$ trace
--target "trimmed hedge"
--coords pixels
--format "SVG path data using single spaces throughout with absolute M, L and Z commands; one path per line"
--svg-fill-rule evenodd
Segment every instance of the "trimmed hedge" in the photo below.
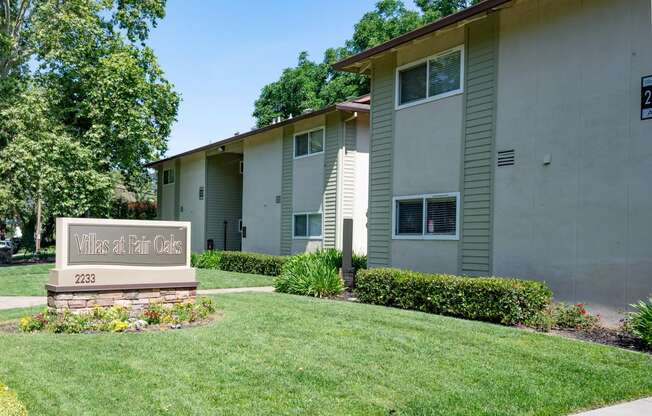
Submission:
M 202 253 L 191 253 L 191 266 L 202 269 L 217 269 L 227 271 L 274 276 L 279 276 L 285 263 L 291 258 L 296 256 L 278 256 L 255 253 L 232 251 L 206 251 Z M 342 264 L 342 252 L 332 249 L 324 250 L 332 259 L 334 267 L 340 268 Z M 353 266 L 358 270 L 367 268 L 367 257 L 354 254 L 352 260 Z
M 192 253 L 191 258 L 191 263 L 193 267 L 208 269 L 217 269 L 226 271 L 273 276 L 278 276 L 281 272 L 283 266 L 289 258 L 285 256 L 277 256 L 254 253 L 231 251 L 206 251 L 200 254 L 196 253 Z
M 231 251 L 222 251 L 220 259 L 220 269 L 226 271 L 274 276 L 279 276 L 284 265 L 289 258 L 285 256 L 276 256 L 263 254 Z
M 396 269 L 380 269 L 360 270 L 356 279 L 356 293 L 361 302 L 414 310 L 431 313 L 509 325 L 513 325 L 526 322 L 540 314 L 551 302 L 552 292 L 544 283 L 536 281 L 490 277 L 461 277 L 450 275 L 421 273 Z

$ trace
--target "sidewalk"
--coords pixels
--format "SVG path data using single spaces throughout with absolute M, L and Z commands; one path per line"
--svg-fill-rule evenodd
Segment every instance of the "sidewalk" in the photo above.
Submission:
M 0 310 L 20 308 L 42 305 L 47 304 L 47 298 L 40 296 L 0 296 Z M 265 292 L 263 293 L 273 292 L 273 287 L 269 286 L 265 286 L 263 287 L 246 287 L 236 288 L 214 289 L 209 289 L 197 290 L 197 295 L 209 295 L 234 293 L 257 292 Z
M 642 399 L 617 405 L 594 410 L 573 415 L 575 416 L 647 416 L 652 415 L 652 397 Z

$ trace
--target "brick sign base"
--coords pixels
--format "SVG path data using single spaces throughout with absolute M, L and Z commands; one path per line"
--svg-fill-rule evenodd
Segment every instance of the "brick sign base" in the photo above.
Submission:
M 194 302 L 196 297 L 196 286 L 194 287 L 122 289 L 118 290 L 63 292 L 48 290 L 47 302 L 49 309 L 61 314 L 66 310 L 76 313 L 91 311 L 96 306 L 107 308 L 117 305 L 129 308 L 132 315 L 136 316 L 151 304 L 158 304 L 164 306 L 171 306 L 177 303 L 188 302 Z

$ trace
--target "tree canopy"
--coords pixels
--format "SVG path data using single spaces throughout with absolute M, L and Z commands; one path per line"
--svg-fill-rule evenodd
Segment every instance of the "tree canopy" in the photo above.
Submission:
M 42 200 L 47 218 L 57 215 L 76 215 L 108 206 L 114 184 L 115 173 L 120 173 L 129 187 L 135 188 L 149 181 L 144 164 L 160 158 L 167 149 L 167 139 L 176 116 L 180 97 L 165 78 L 153 52 L 146 43 L 150 31 L 165 14 L 165 0 L 0 0 L 0 178 L 0 193 L 6 197 L 0 207 L 27 222 L 34 216 L 35 201 Z
M 321 62 L 311 61 L 306 51 L 300 53 L 295 67 L 285 69 L 278 80 L 263 87 L 260 95 L 255 104 L 254 116 L 259 127 L 270 124 L 275 117 L 285 118 L 299 114 L 308 109 L 316 109 L 369 92 L 369 81 L 365 76 L 333 71 L 331 65 L 335 62 L 387 41 L 435 20 L 476 3 L 481 0 L 415 0 L 418 10 L 411 10 L 400 0 L 381 0 L 376 3 L 375 9 L 363 15 L 355 26 L 351 39 L 347 40 L 344 46 L 327 49 Z

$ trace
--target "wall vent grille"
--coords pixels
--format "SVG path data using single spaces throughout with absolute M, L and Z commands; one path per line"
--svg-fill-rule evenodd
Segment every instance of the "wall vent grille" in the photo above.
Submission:
M 512 150 L 499 151 L 497 154 L 497 166 L 499 167 L 512 166 L 515 164 L 515 152 L 512 148 Z

